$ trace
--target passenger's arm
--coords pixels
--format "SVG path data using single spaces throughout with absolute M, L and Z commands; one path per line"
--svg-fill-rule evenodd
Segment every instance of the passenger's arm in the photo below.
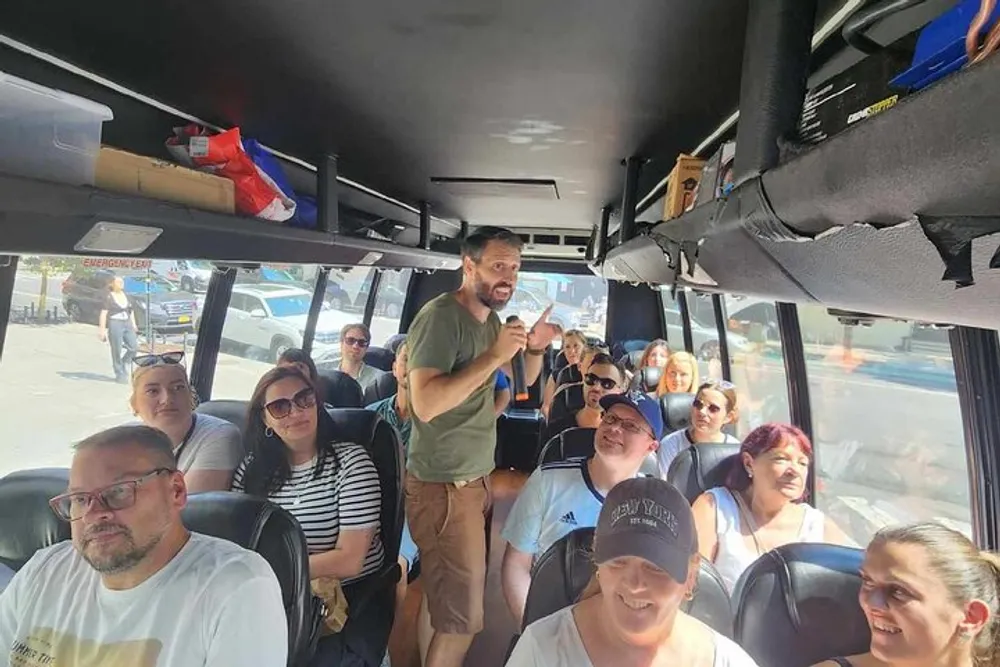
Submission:
M 716 506 L 714 497 L 710 494 L 704 492 L 695 501 L 692 506 L 699 547 L 699 553 L 707 560 L 714 563 L 717 552 L 718 540 L 716 520 Z
M 503 556 L 501 573 L 503 594 L 509 610 L 517 625 L 521 627 L 527 597 L 531 582 L 532 554 L 522 552 L 508 543 Z
M 341 530 L 335 549 L 310 555 L 309 560 L 310 580 L 322 577 L 334 577 L 341 580 L 356 577 L 361 573 L 364 563 L 374 537 L 375 527 L 365 529 L 355 530 Z
M 227 593 L 222 605 L 211 617 L 206 613 L 206 622 L 211 624 L 208 653 L 205 664 L 214 667 L 243 667 L 250 665 L 265 667 L 286 667 L 288 660 L 288 649 L 287 620 L 277 579 L 272 572 L 270 576 L 259 575 L 241 583 L 233 590 Z
M 824 540 L 826 543 L 852 547 L 860 546 L 850 537 L 829 517 L 825 517 L 824 522 Z

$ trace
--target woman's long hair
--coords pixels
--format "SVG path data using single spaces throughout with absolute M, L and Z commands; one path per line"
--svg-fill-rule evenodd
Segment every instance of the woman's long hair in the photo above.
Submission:
M 273 368 L 261 377 L 252 395 L 248 411 L 245 437 L 249 450 L 243 479 L 246 492 L 252 495 L 267 496 L 279 490 L 290 478 L 291 472 L 287 447 L 277 434 L 267 435 L 264 414 L 267 389 L 283 379 L 295 378 L 316 391 L 314 383 L 296 368 L 287 366 Z M 316 406 L 317 420 L 316 447 L 318 460 L 313 476 L 317 477 L 324 468 L 327 457 L 333 455 L 334 425 L 317 392 Z
M 697 358 L 691 353 L 684 351 L 678 351 L 670 355 L 661 375 L 657 390 L 657 395 L 661 396 L 667 393 L 672 393 L 668 391 L 668 370 L 672 365 L 683 364 L 687 364 L 691 370 L 691 383 L 684 393 L 694 393 L 695 389 L 700 386 L 699 371 Z
M 662 339 L 656 339 L 652 341 L 645 347 L 640 359 L 639 363 L 636 368 L 637 372 L 648 366 L 650 355 L 657 349 L 663 349 L 669 360 L 671 352 L 668 342 Z

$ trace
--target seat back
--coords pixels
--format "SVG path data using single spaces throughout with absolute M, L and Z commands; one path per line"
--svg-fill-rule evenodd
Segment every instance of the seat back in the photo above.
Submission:
M 693 503 L 696 498 L 709 489 L 724 485 L 727 476 L 740 449 L 740 444 L 720 443 L 705 443 L 691 446 L 681 451 L 671 463 L 667 475 L 667 481 L 679 489 L 688 501 Z
M 69 469 L 48 468 L 16 471 L 0 479 L 0 564 L 17 571 L 39 550 L 70 538 L 70 524 L 57 517 L 47 503 L 51 498 L 66 492 L 68 485 Z
M 663 369 L 656 367 L 646 367 L 637 372 L 634 376 L 631 385 L 631 389 L 643 392 L 655 392 L 659 384 Z
M 628 354 L 636 350 L 641 351 L 646 348 L 650 341 L 642 339 L 628 339 L 623 341 L 617 342 L 612 346 L 612 351 L 613 357 L 620 360 Z
M 686 428 L 690 425 L 691 408 L 696 395 L 689 393 L 666 393 L 659 398 L 664 421 L 664 433 L 668 433 Z
M 382 506 L 380 516 L 381 537 L 385 553 L 384 569 L 387 565 L 395 566 L 398 556 L 403 520 L 402 483 L 403 469 L 403 448 L 397 431 L 373 411 L 354 408 L 328 409 L 334 424 L 335 432 L 340 439 L 362 445 L 370 455 L 378 472 L 382 493 Z
M 572 384 L 555 393 L 549 413 L 549 421 L 553 422 L 576 412 L 584 406 L 584 393 L 582 384 Z
M 243 435 L 247 422 L 247 415 L 250 401 L 246 400 L 219 399 L 207 401 L 197 406 L 196 412 L 225 420 L 235 425 Z
M 556 375 L 564 368 L 568 365 L 568 361 L 563 351 L 560 351 L 556 356 L 552 366 L 552 373 Z
M 362 388 L 354 378 L 339 370 L 326 370 L 319 374 L 319 381 L 322 386 L 322 391 L 325 402 L 336 408 L 359 408 L 364 405 Z
M 786 545 L 765 554 L 748 568 L 737 583 L 733 594 L 734 638 L 758 664 L 776 667 L 806 667 L 830 658 L 867 652 L 870 644 L 869 626 L 858 602 L 860 584 L 859 570 L 863 559 L 863 550 L 824 544 L 795 543 Z
M 541 556 L 533 567 L 531 582 L 526 601 L 522 629 L 534 621 L 549 615 L 576 602 L 595 571 L 592 555 L 594 528 L 582 528 L 572 532 L 556 542 Z M 729 596 L 720 576 L 709 562 L 702 559 L 697 581 L 694 598 L 683 603 L 681 609 L 727 637 L 733 637 L 733 620 Z
M 401 344 L 406 341 L 406 334 L 402 333 L 397 333 L 389 337 L 386 342 L 385 346 L 393 355 L 395 357 Z
M 595 449 L 594 440 L 595 428 L 574 427 L 566 430 L 552 437 L 543 447 L 538 459 L 538 466 L 548 463 L 567 460 L 574 458 L 588 458 L 594 454 Z
M 366 365 L 374 367 L 387 372 L 391 372 L 395 357 L 395 352 L 383 347 L 374 346 L 370 346 L 365 353 L 363 361 Z
M 562 367 L 556 376 L 555 384 L 557 389 L 562 386 L 568 384 L 575 384 L 583 381 L 582 373 L 577 365 Z
M 310 584 L 308 554 L 305 537 L 298 522 L 292 515 L 266 499 L 230 492 L 208 492 L 190 496 L 182 515 L 183 522 L 190 530 L 230 541 L 260 554 L 271 566 L 279 582 L 288 624 L 289 654 L 288 663 L 290 667 L 304 664 L 310 659 L 316 637 L 316 611 Z
M 627 370 L 634 372 L 637 371 L 642 360 L 644 350 L 640 349 L 629 351 L 624 357 L 624 364 Z
M 367 406 L 377 401 L 394 395 L 397 391 L 397 382 L 394 375 L 389 372 L 384 372 L 379 374 L 376 379 L 362 387 L 363 401 L 363 405 Z

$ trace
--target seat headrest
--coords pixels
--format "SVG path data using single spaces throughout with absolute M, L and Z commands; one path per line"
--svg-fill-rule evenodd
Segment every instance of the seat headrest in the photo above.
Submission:
M 628 339 L 623 341 L 617 342 L 612 346 L 612 352 L 615 358 L 623 358 L 631 352 L 638 350 L 641 351 L 647 347 L 650 341 L 643 339 Z
M 549 421 L 554 422 L 576 412 L 578 410 L 583 407 L 584 403 L 583 385 L 578 383 L 569 385 L 554 395 L 549 415 Z
M 522 629 L 534 621 L 549 615 L 576 602 L 595 572 L 592 554 L 594 528 L 581 528 L 570 533 L 555 543 L 539 558 L 534 567 L 525 607 Z M 732 617 L 730 599 L 720 576 L 709 562 L 702 559 L 694 598 L 683 603 L 681 609 L 726 636 L 732 637 Z
M 389 337 L 385 344 L 385 348 L 392 352 L 395 357 L 401 344 L 406 341 L 407 335 L 400 332 Z
M 827 544 L 793 543 L 768 552 L 749 567 L 740 578 L 733 593 L 733 608 L 735 613 L 734 638 L 758 664 L 779 667 L 801 667 L 814 664 L 832 657 L 854 655 L 868 651 L 871 641 L 869 626 L 858 602 L 860 584 L 859 570 L 863 560 L 863 550 Z
M 640 349 L 638 350 L 633 350 L 628 352 L 625 359 L 626 368 L 631 371 L 636 371 L 641 363 L 644 350 Z
M 212 400 L 202 403 L 196 408 L 196 412 L 219 418 L 227 421 L 233 424 L 243 433 L 246 426 L 249 400 L 238 400 L 220 399 L 218 400 Z
M 19 570 L 38 550 L 71 538 L 69 523 L 59 519 L 48 505 L 50 499 L 67 491 L 69 475 L 68 469 L 49 468 L 16 471 L 0 479 L 0 563 L 14 570 Z
M 691 408 L 696 395 L 688 393 L 667 393 L 659 397 L 664 420 L 664 432 L 671 432 L 686 428 L 690 425 Z
M 637 372 L 633 378 L 632 383 L 632 389 L 644 392 L 656 392 L 662 375 L 662 369 L 658 367 L 646 367 Z
M 372 381 L 362 388 L 363 394 L 363 405 L 370 405 L 375 402 L 394 395 L 397 391 L 397 382 L 394 375 L 391 373 L 382 372 Z
M 363 392 L 357 381 L 347 374 L 339 370 L 323 370 L 319 377 L 322 384 L 324 401 L 336 408 L 358 408 L 363 406 Z
M 553 364 L 552 373 L 557 376 L 561 370 L 567 366 L 568 362 L 564 352 L 560 351 L 556 356 Z
M 578 366 L 575 365 L 571 366 L 565 366 L 561 369 L 556 377 L 556 381 L 555 383 L 557 388 L 562 385 L 582 382 L 583 379 L 582 374 Z
M 371 444 L 374 440 L 377 427 L 381 420 L 378 414 L 372 411 L 360 408 L 327 409 L 335 427 L 335 432 L 339 440 L 360 444 L 370 448 Z
M 666 480 L 679 489 L 688 501 L 693 503 L 696 498 L 709 489 L 723 486 L 735 460 L 738 456 L 741 445 L 734 443 L 702 443 L 684 449 L 671 461 Z
M 375 368 L 388 372 L 391 372 L 395 357 L 395 353 L 383 347 L 371 346 L 366 352 L 364 358 L 364 363 Z
M 544 445 L 539 456 L 538 466 L 548 463 L 576 458 L 587 458 L 593 455 L 595 450 L 594 440 L 595 428 L 579 427 L 574 427 L 555 435 Z

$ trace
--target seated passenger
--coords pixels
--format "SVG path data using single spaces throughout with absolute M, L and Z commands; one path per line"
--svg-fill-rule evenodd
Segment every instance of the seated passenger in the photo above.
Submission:
M 696 356 L 681 350 L 670 355 L 663 372 L 657 390 L 659 396 L 669 393 L 694 393 L 699 386 L 699 374 Z
M 569 428 L 578 427 L 596 428 L 600 422 L 602 413 L 601 399 L 608 394 L 618 394 L 624 391 L 622 370 L 615 364 L 609 355 L 599 353 L 593 358 L 584 377 L 584 407 L 573 413 L 546 425 L 543 435 L 543 443 Z
M 667 364 L 671 353 L 667 341 L 660 339 L 655 339 L 645 347 L 636 371 L 649 367 L 664 368 Z
M 508 607 L 517 622 L 521 623 L 534 560 L 565 535 L 578 528 L 595 526 L 606 494 L 619 482 L 636 476 L 646 456 L 655 451 L 663 428 L 662 413 L 656 400 L 638 392 L 627 395 L 618 394 L 605 396 L 599 403 L 606 410 L 594 436 L 595 455 L 588 459 L 549 463 L 534 471 L 519 494 L 505 522 L 501 535 L 508 543 L 503 557 L 502 584 Z
M 506 667 L 569 667 L 596 666 L 645 667 L 652 665 L 676 665 L 686 667 L 754 667 L 755 663 L 737 644 L 680 610 L 681 603 L 694 595 L 699 568 L 698 544 L 690 507 L 677 488 L 659 479 L 645 477 L 623 481 L 611 490 L 600 513 L 594 537 L 594 558 L 598 570 L 581 597 L 581 601 L 529 625 L 517 643 Z
M 579 365 L 587 343 L 585 335 L 579 330 L 567 330 L 562 335 L 562 346 L 561 353 L 566 360 L 566 366 Z M 542 405 L 542 412 L 547 417 L 556 388 L 556 376 L 558 371 L 555 371 L 547 378 L 543 392 Z
M 182 362 L 184 353 L 179 351 L 159 354 L 140 355 L 134 359 L 135 368 L 132 374 L 132 392 L 130 403 L 133 412 L 143 423 L 166 433 L 172 443 L 178 470 L 184 475 L 187 492 L 191 494 L 208 491 L 229 489 L 233 473 L 245 453 L 241 433 L 238 427 L 227 421 L 210 415 L 195 413 L 196 400 Z
M 821 667 L 894 667 L 905 665 L 946 665 L 966 667 L 997 667 L 1000 663 L 1000 556 L 979 549 L 962 534 L 936 523 L 922 523 L 914 525 L 884 529 L 875 536 L 867 549 L 861 573 L 862 585 L 858 598 L 871 630 L 870 653 L 822 662 Z
M 357 381 L 363 392 L 371 385 L 375 383 L 385 372 L 364 363 L 364 357 L 371 341 L 370 329 L 364 323 L 353 323 L 342 328 L 340 336 L 340 343 L 341 359 L 339 369 Z
M 176 467 L 172 443 L 161 431 L 140 424 L 111 428 L 77 443 L 70 471 L 68 492 L 49 501 L 56 514 L 71 524 L 72 539 L 38 551 L 0 595 L 0 666 L 78 665 L 220 667 L 253 665 L 285 667 L 288 653 L 287 624 L 279 584 L 271 567 L 261 556 L 228 541 L 187 531 L 180 516 L 187 500 L 185 478 Z
M 279 367 L 265 373 L 254 390 L 249 407 L 247 435 L 250 451 L 234 474 L 233 490 L 268 498 L 291 513 L 302 525 L 310 554 L 310 578 L 333 577 L 347 583 L 377 570 L 383 562 L 383 550 L 379 528 L 381 492 L 377 471 L 369 455 L 361 445 L 339 441 L 329 414 L 317 402 L 315 386 L 296 369 Z
M 825 515 L 805 502 L 806 486 L 813 449 L 806 435 L 793 425 L 771 423 L 755 428 L 743 442 L 724 487 L 710 489 L 697 498 L 693 504 L 701 554 L 715 566 L 730 592 L 744 570 L 766 552 L 788 543 L 807 542 L 853 545 L 852 541 Z
M 510 381 L 502 370 L 498 369 L 495 382 L 494 395 L 494 410 L 497 417 L 504 413 L 506 409 L 511 402 L 512 394 L 510 386 Z
M 699 443 L 727 443 L 738 444 L 739 440 L 721 430 L 728 424 L 735 423 L 738 418 L 737 405 L 737 394 L 733 384 L 722 381 L 711 380 L 701 384 L 692 403 L 690 424 L 688 428 L 675 431 L 664 438 L 657 454 L 657 461 L 660 477 L 666 479 L 670 465 L 678 454 L 686 448 Z

